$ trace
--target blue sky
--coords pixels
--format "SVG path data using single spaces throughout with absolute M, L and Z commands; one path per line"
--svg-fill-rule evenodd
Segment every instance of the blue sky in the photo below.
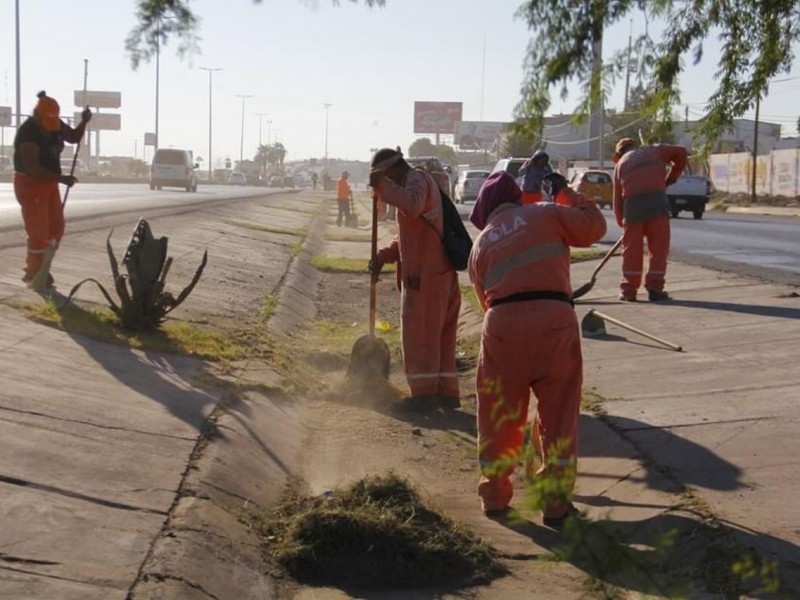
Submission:
M 337 8 L 328 0 L 265 0 L 260 5 L 247 0 L 195 0 L 190 4 L 201 19 L 201 54 L 182 60 L 176 56 L 174 43 L 161 51 L 160 145 L 188 148 L 204 158 L 208 150 L 208 74 L 198 67 L 220 67 L 213 80 L 213 161 L 240 157 L 242 101 L 236 94 L 252 94 L 245 102 L 244 156 L 252 156 L 258 143 L 279 140 L 289 149 L 289 158 L 323 157 L 325 150 L 325 108 L 328 102 L 328 155 L 335 158 L 368 159 L 371 147 L 407 145 L 413 141 L 413 104 L 415 100 L 461 101 L 464 120 L 508 121 L 512 118 L 523 76 L 523 59 L 530 36 L 525 23 L 512 18 L 521 0 L 389 0 L 386 9 L 371 9 L 343 0 Z M 133 71 L 124 49 L 124 39 L 135 23 L 133 0 L 21 0 L 22 113 L 30 112 L 38 90 L 45 89 L 62 103 L 62 113 L 71 114 L 73 91 L 83 87 L 84 58 L 89 60 L 88 89 L 122 92 L 122 131 L 101 133 L 101 153 L 142 156 L 144 133 L 155 128 L 155 65 L 150 62 Z M 14 0 L 0 0 L 0 105 L 15 107 Z M 784 135 L 793 135 L 800 78 L 773 85 L 761 108 L 762 118 L 785 124 Z M 683 100 L 689 105 L 691 118 L 700 116 L 716 64 L 716 43 L 708 43 L 703 63 L 682 77 Z M 605 30 L 604 56 L 627 45 L 629 21 Z M 572 97 L 565 102 L 555 99 L 553 112 L 570 112 L 576 104 Z M 609 106 L 622 106 L 623 83 L 613 93 Z M 644 26 L 643 17 L 634 18 L 634 32 Z M 485 41 L 485 77 L 481 77 Z

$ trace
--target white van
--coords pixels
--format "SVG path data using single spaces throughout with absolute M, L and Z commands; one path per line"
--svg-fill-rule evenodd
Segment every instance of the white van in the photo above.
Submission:
M 156 150 L 151 164 L 150 183 L 150 190 L 160 189 L 164 186 L 184 188 L 188 192 L 197 192 L 197 175 L 195 170 L 199 166 L 193 163 L 192 153 L 187 150 L 160 148 Z

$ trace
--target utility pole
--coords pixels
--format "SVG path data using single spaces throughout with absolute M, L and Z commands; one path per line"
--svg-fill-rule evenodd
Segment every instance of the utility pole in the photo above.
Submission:
M 480 121 L 483 121 L 484 107 L 484 100 L 485 78 L 486 52 L 486 40 L 484 34 L 483 41 L 482 68 L 481 71 L 481 91 L 480 114 Z
M 325 111 L 325 162 L 326 168 L 328 165 L 328 115 L 329 109 L 332 104 L 330 103 L 325 103 L 323 104 Z
M 208 72 L 209 78 L 209 113 L 208 136 L 209 140 L 208 145 L 208 178 L 209 184 L 213 179 L 212 145 L 212 76 L 213 72 L 222 70 L 222 68 L 214 68 L 200 67 L 200 69 Z
M 590 101 L 588 126 L 589 132 L 587 146 L 588 159 L 596 158 L 602 164 L 602 150 L 603 132 L 600 128 L 603 126 L 601 117 L 603 88 L 602 83 L 602 56 L 604 19 L 603 21 L 604 2 L 597 0 L 592 3 L 592 64 L 590 90 Z M 597 153 L 593 152 L 593 143 L 594 139 L 598 145 Z
M 83 90 L 83 103 L 86 105 L 88 101 L 87 99 L 88 79 L 88 59 L 84 59 L 84 67 Z M 85 129 L 87 154 L 87 165 L 91 166 L 91 137 L 90 124 L 87 124 Z M 98 159 L 99 157 L 99 146 L 98 148 Z M 87 108 L 85 106 L 81 108 Z
M 624 112 L 628 112 L 629 104 L 629 94 L 630 70 L 630 62 L 632 47 L 632 29 L 633 19 L 630 20 L 629 40 L 627 53 L 626 66 L 625 91 L 624 100 Z
M 756 183 L 757 167 L 758 145 L 759 112 L 760 110 L 760 92 L 756 99 L 755 108 L 754 136 L 753 140 L 752 161 L 751 184 L 751 203 L 756 204 Z
M 243 159 L 244 133 L 244 124 L 245 106 L 245 102 L 246 98 L 250 98 L 252 95 L 237 94 L 236 96 L 242 99 L 241 127 L 240 150 L 240 154 L 239 167 L 241 171 Z

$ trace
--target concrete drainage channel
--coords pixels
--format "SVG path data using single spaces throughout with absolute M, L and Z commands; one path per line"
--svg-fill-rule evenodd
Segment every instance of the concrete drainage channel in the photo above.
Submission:
M 277 500 L 289 476 L 299 471 L 301 448 L 308 434 L 303 425 L 302 404 L 287 398 L 275 387 L 280 378 L 265 365 L 249 363 L 230 383 L 230 389 L 208 419 L 185 471 L 179 491 L 159 536 L 155 539 L 128 594 L 129 599 L 170 598 L 260 599 L 276 597 L 276 583 L 265 571 L 259 540 L 238 518 L 247 507 L 267 508 Z M 320 276 L 311 263 L 311 257 L 322 250 L 327 208 L 323 202 L 321 211 L 313 219 L 301 251 L 292 259 L 276 290 L 279 300 L 276 310 L 268 324 L 269 331 L 280 335 L 287 334 L 301 322 L 315 318 L 315 302 Z

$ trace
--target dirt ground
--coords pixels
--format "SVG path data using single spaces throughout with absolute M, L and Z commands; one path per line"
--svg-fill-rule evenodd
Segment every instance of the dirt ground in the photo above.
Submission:
M 474 331 L 460 337 L 461 346 L 458 357 L 462 408 L 457 411 L 438 411 L 429 415 L 401 415 L 387 406 L 408 393 L 399 350 L 399 293 L 395 287 L 395 273 L 384 273 L 378 285 L 378 321 L 388 323 L 392 362 L 389 387 L 376 390 L 351 389 L 347 384 L 346 373 L 353 342 L 368 331 L 369 276 L 365 273 L 323 273 L 318 287 L 316 324 L 328 323 L 339 332 L 336 342 L 328 345 L 315 334 L 313 322 L 301 328 L 284 341 L 292 367 L 285 373 L 292 386 L 296 402 L 302 404 L 305 430 L 309 432 L 297 473 L 316 495 L 369 475 L 394 471 L 416 484 L 434 507 L 461 524 L 488 521 L 482 516 L 476 490 L 478 475 L 474 385 L 475 345 Z M 257 307 L 266 290 L 258 278 L 216 278 L 213 271 L 205 274 L 202 285 L 225 296 L 235 287 L 237 302 L 221 312 L 200 295 L 190 297 L 176 318 L 239 335 L 257 324 Z M 514 575 L 503 579 L 502 596 L 510 599 L 530 597 L 530 574 L 541 584 L 551 579 L 556 589 L 573 589 L 575 593 L 560 597 L 579 597 L 582 587 L 582 573 L 550 565 L 535 567 L 538 553 L 531 547 L 512 559 L 509 565 Z M 479 588 L 430 591 L 369 593 L 368 598 L 490 598 L 501 592 L 494 587 L 483 591 Z M 282 578 L 280 598 L 353 598 L 338 590 L 308 589 Z M 332 224 L 329 207 L 326 231 L 338 236 L 347 233 Z M 367 223 L 362 223 L 356 236 L 368 236 Z M 517 504 L 522 503 L 523 491 L 520 479 Z M 366 263 L 369 247 L 365 240 L 362 244 Z M 336 256 L 336 249 L 327 248 L 321 252 Z M 265 565 L 265 571 L 275 572 L 275 565 Z M 462 297 L 462 306 L 471 302 Z

